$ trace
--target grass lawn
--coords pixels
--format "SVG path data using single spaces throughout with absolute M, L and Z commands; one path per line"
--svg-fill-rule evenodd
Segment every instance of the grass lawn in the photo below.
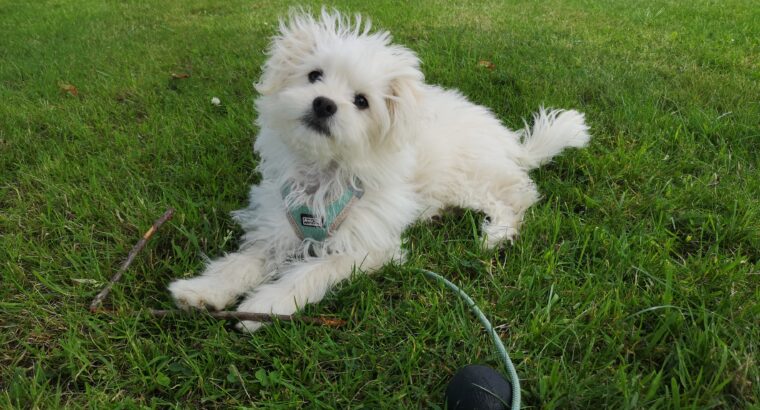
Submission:
M 528 212 L 519 241 L 498 252 L 480 251 L 476 228 L 482 215 L 465 211 L 449 213 L 440 222 L 416 225 L 407 232 L 410 262 L 346 282 L 307 314 L 343 317 L 349 323 L 340 330 L 297 323 L 278 323 L 251 335 L 237 333 L 227 324 L 204 318 L 153 319 L 133 312 L 143 307 L 172 307 L 165 287 L 172 278 L 195 275 L 209 258 L 235 249 L 239 232 L 228 213 L 245 205 L 248 186 L 255 181 L 253 81 L 259 76 L 264 47 L 289 5 L 270 1 L 0 1 L 0 408 L 112 407 L 409 408 L 441 406 L 445 385 L 457 368 L 469 363 L 500 365 L 490 341 L 464 306 L 450 292 L 410 269 L 419 266 L 442 273 L 470 293 L 500 330 L 521 376 L 526 408 L 758 408 L 760 402 L 760 9 L 755 1 L 514 1 L 334 2 L 342 10 L 362 12 L 420 55 L 427 81 L 459 89 L 473 100 L 491 107 L 506 124 L 517 128 L 540 105 L 584 110 L 594 135 L 589 149 L 569 152 L 534 173 L 544 199 Z M 107 302 L 120 312 L 110 316 L 88 314 L 86 306 L 150 224 L 170 205 L 178 211 L 148 245 Z

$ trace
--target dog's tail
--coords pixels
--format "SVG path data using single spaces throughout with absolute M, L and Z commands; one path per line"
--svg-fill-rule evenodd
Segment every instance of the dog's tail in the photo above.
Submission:
M 586 124 L 582 113 L 572 110 L 554 110 L 548 111 L 542 107 L 534 116 L 534 124 L 531 130 L 528 126 L 524 129 L 522 144 L 525 150 L 520 162 L 529 169 L 534 169 L 549 161 L 567 147 L 584 147 L 590 140 L 589 128 Z

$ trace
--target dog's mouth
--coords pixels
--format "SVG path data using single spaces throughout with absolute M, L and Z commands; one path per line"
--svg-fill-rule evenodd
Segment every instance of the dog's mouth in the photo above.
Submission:
M 327 124 L 327 120 L 317 118 L 314 114 L 309 113 L 304 116 L 301 120 L 304 125 L 308 128 L 321 134 L 327 137 L 331 137 L 330 129 Z

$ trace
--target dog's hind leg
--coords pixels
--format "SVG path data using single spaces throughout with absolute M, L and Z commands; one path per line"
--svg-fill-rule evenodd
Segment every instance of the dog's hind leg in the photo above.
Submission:
M 526 210 L 539 199 L 537 190 L 527 174 L 521 171 L 517 173 L 512 170 L 507 176 L 494 177 L 488 182 L 477 186 L 466 201 L 465 206 L 482 211 L 487 215 L 482 225 L 482 240 L 485 246 L 490 249 L 507 240 L 511 242 L 517 235 Z

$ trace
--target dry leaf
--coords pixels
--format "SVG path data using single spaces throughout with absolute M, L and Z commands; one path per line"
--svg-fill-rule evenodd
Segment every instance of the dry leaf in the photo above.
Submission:
M 171 75 L 173 79 L 185 79 L 190 77 L 190 74 L 186 73 L 172 73 Z
M 78 96 L 78 92 L 77 88 L 73 85 L 64 83 L 60 83 L 59 86 L 62 92 L 68 93 L 69 94 L 73 96 Z
M 481 67 L 485 68 L 492 71 L 493 70 L 497 67 L 495 65 L 493 62 L 486 60 L 481 60 L 479 61 L 478 62 L 478 66 Z

